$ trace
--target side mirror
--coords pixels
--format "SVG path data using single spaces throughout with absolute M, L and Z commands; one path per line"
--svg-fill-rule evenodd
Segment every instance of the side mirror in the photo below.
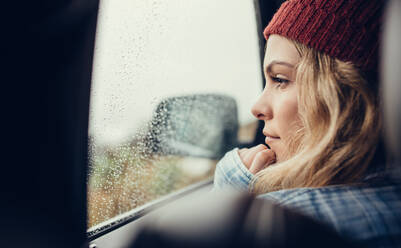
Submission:
M 215 159 L 222 157 L 227 151 L 237 146 L 238 118 L 236 101 L 231 97 L 223 95 L 213 94 L 204 94 L 200 95 L 193 95 L 174 97 L 163 100 L 157 107 L 151 122 L 148 140 L 154 152 L 165 154 L 169 154 L 201 157 Z

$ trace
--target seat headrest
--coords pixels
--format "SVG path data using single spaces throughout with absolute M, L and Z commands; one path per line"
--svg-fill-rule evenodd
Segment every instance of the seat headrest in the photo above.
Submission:
M 381 71 L 382 94 L 384 107 L 384 123 L 386 142 L 391 154 L 399 165 L 401 158 L 400 150 L 401 144 L 401 73 L 401 27 L 401 0 L 393 0 L 388 3 L 385 19 L 382 44 Z

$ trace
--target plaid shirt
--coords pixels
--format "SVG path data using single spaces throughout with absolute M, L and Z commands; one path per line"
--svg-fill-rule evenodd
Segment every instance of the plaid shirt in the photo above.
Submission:
M 286 190 L 282 190 L 261 195 L 259 197 L 264 199 L 268 199 L 274 201 L 280 205 L 296 210 L 316 220 L 332 227 L 343 237 L 366 247 L 401 247 L 401 182 L 382 178 L 373 178 L 361 184 L 355 185 L 344 185 L 330 186 L 318 188 L 302 188 Z M 234 188 L 241 191 L 247 191 L 250 182 L 254 176 L 247 169 L 240 159 L 237 148 L 226 154 L 224 158 L 218 163 L 215 173 L 213 190 L 218 190 L 226 188 Z

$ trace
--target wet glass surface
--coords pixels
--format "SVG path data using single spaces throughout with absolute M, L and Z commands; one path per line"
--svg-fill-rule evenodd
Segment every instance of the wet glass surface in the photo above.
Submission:
M 252 140 L 256 126 L 255 120 L 250 113 L 250 107 L 261 90 L 260 62 L 254 10 L 252 1 L 208 0 L 175 0 L 167 1 L 120 0 L 101 2 L 98 22 L 91 99 L 89 134 L 90 138 L 88 188 L 88 228 L 177 190 L 211 177 L 219 157 L 240 142 L 248 142 Z

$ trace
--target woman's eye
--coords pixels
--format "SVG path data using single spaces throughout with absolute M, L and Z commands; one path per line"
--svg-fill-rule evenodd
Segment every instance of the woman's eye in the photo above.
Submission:
M 277 83 L 281 84 L 285 83 L 284 84 L 289 82 L 289 80 L 278 77 L 271 76 L 272 81 Z

